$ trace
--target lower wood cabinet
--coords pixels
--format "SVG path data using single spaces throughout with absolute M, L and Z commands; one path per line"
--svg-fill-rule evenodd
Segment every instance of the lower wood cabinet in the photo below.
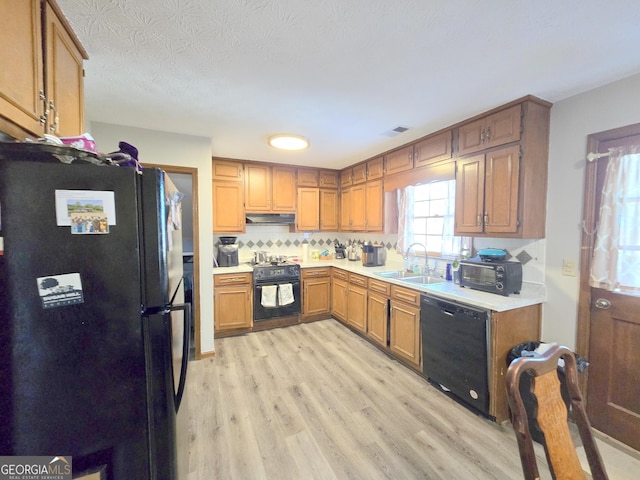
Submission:
M 252 273 L 239 273 L 237 274 L 223 274 L 214 276 L 214 331 L 217 332 L 252 327 L 253 310 L 252 287 L 251 283 L 252 277 Z
M 420 318 L 420 292 L 392 285 L 391 290 L 390 313 L 390 343 L 389 347 L 392 352 L 399 357 L 409 362 L 416 367 L 421 367 L 421 341 Z
M 368 333 L 369 338 L 383 347 L 388 347 L 388 328 L 389 306 L 389 297 L 373 291 L 369 291 L 367 301 Z
M 347 323 L 351 326 L 364 333 L 367 333 L 367 288 L 362 287 L 351 284 L 349 284 L 347 304 Z
M 302 276 L 302 292 L 303 300 L 302 311 L 303 319 L 310 319 L 317 316 L 322 317 L 328 317 L 331 311 L 331 286 L 330 267 L 325 267 L 321 268 L 308 268 L 302 269 L 301 278 Z
M 348 287 L 348 281 L 334 276 L 333 275 L 331 289 L 332 305 L 331 312 L 334 317 L 343 322 L 347 322 L 347 309 Z

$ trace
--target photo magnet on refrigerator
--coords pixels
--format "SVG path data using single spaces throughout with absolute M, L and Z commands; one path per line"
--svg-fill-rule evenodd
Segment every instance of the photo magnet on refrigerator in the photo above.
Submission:
M 79 273 L 55 275 L 37 278 L 37 283 L 39 294 L 42 301 L 42 305 L 45 309 L 70 305 L 84 303 L 82 286 Z

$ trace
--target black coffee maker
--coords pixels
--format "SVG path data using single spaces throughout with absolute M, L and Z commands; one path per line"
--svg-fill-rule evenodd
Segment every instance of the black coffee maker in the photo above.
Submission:
M 229 267 L 238 266 L 238 245 L 234 242 L 236 242 L 237 237 L 230 237 L 224 236 L 219 238 L 217 261 L 219 267 Z

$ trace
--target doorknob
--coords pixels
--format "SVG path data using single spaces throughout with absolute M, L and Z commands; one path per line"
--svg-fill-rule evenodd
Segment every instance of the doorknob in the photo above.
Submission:
M 595 301 L 594 306 L 599 309 L 609 309 L 611 306 L 611 302 L 606 299 L 600 298 Z

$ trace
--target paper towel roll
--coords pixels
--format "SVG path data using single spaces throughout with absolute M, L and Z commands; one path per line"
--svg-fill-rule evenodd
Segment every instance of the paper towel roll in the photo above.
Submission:
M 308 243 L 302 243 L 302 260 L 303 262 L 307 262 L 308 260 L 308 247 L 309 247 Z

